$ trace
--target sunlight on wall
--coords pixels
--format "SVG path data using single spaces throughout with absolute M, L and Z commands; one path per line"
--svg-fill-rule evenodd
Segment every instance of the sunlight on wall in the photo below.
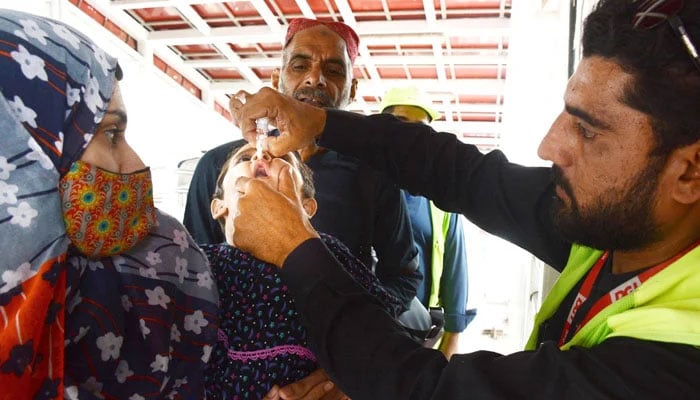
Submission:
M 568 16 L 567 2 L 558 2 L 558 9 L 552 1 L 548 9 L 543 9 L 541 0 L 520 0 L 513 3 L 508 61 L 509 65 L 504 102 L 501 149 L 511 161 L 525 165 L 550 165 L 537 157 L 537 147 L 563 106 L 562 97 L 567 80 Z M 509 353 L 522 349 L 530 332 L 534 315 L 540 305 L 546 290 L 542 283 L 547 267 L 527 252 L 505 241 L 487 234 L 470 224 L 465 224 L 469 270 L 469 308 L 477 308 L 477 316 L 460 338 L 460 351 L 467 352 L 481 349 Z
M 527 277 L 533 257 L 518 247 L 485 232 L 463 219 L 467 247 L 467 258 L 469 270 L 469 308 L 477 308 L 477 315 L 460 338 L 459 350 L 464 353 L 479 350 L 487 350 L 503 353 L 511 353 L 522 348 L 524 337 L 524 319 L 526 314 L 528 293 Z

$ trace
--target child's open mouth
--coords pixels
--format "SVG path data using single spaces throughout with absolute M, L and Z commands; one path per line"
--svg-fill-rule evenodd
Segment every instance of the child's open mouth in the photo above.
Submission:
M 259 163 L 258 164 L 255 169 L 255 175 L 254 173 L 255 178 L 262 177 L 267 177 L 268 175 L 267 171 L 264 165 L 265 164 Z

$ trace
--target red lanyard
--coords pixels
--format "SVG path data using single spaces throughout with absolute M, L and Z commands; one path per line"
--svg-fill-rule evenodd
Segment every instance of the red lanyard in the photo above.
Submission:
M 607 293 L 596 301 L 578 326 L 577 329 L 583 326 L 602 310 L 609 305 L 617 301 L 630 294 L 644 282 L 668 266 L 699 245 L 700 241 L 690 246 L 686 249 L 668 260 L 648 269 L 624 282 Z M 579 309 L 588 298 L 599 274 L 609 255 L 609 252 L 605 252 L 600 258 L 589 272 L 579 290 L 570 310 L 564 325 L 561 337 L 559 341 L 559 346 L 561 346 L 566 342 L 575 317 Z

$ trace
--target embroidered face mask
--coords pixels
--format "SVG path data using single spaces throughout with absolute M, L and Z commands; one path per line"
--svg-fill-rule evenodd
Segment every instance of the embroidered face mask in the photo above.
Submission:
M 119 254 L 131 248 L 145 237 L 155 222 L 155 212 L 151 177 L 149 168 L 129 174 L 122 174 L 110 172 L 81 161 L 76 161 L 60 182 L 59 189 L 62 201 L 62 207 L 67 236 L 79 251 L 90 258 L 97 258 Z

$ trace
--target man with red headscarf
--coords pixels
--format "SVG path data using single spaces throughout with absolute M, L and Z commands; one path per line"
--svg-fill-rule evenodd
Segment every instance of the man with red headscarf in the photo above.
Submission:
M 311 221 L 314 228 L 339 238 L 366 266 L 373 267 L 384 288 L 403 302 L 406 307 L 415 297 L 422 275 L 418 272 L 417 251 L 413 243 L 410 222 L 403 197 L 398 189 L 379 174 L 359 164 L 357 160 L 311 144 L 300 151 L 303 159 L 314 173 L 318 211 Z M 359 37 L 349 26 L 339 22 L 325 22 L 307 19 L 295 19 L 290 22 L 286 35 L 281 69 L 272 73 L 272 87 L 300 101 L 322 108 L 343 109 L 355 98 L 357 82 L 352 76 L 352 65 L 358 53 Z M 245 142 L 239 141 L 224 144 L 207 152 L 198 163 L 189 190 L 184 219 L 184 224 L 199 243 L 221 243 L 225 240 L 219 226 L 211 217 L 210 210 L 211 197 L 215 189 L 216 177 L 232 149 Z M 288 393 L 305 393 L 315 388 L 320 392 L 332 388 L 324 374 L 319 372 L 283 390 Z

